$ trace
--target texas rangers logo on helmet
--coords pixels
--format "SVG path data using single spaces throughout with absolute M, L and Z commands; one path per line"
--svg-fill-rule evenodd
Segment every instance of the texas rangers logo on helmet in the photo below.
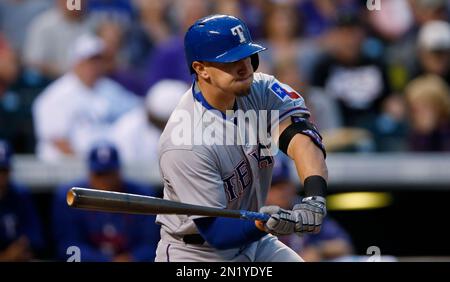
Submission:
M 238 25 L 232 28 L 231 29 L 232 34 L 236 36 L 236 35 L 239 36 L 240 42 L 241 43 L 242 43 L 246 42 L 246 38 L 244 32 L 243 26 L 242 25 Z
M 295 100 L 296 99 L 302 98 L 302 96 L 297 92 L 289 86 L 280 82 L 273 82 L 270 86 L 270 90 L 280 99 L 283 101 L 287 99 Z

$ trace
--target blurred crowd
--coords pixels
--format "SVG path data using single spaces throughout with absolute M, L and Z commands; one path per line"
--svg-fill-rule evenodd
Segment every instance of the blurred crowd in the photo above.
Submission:
M 159 135 L 181 96 L 189 87 L 191 79 L 184 56 L 183 36 L 188 27 L 197 19 L 213 13 L 231 14 L 242 18 L 248 25 L 254 40 L 267 47 L 267 51 L 260 53 L 260 71 L 272 74 L 301 93 L 312 114 L 312 119 L 323 134 L 327 150 L 333 152 L 450 151 L 450 0 L 381 0 L 381 10 L 368 10 L 365 1 L 355 0 L 80 0 L 81 10 L 68 9 L 66 0 L 1 0 L 0 5 L 0 139 L 9 142 L 0 142 L 0 161 L 4 160 L 0 172 L 0 251 L 0 260 L 27 260 L 34 256 L 31 250 L 39 250 L 44 245 L 27 191 L 9 181 L 9 153 L 34 154 L 44 162 L 59 163 L 70 157 L 88 159 L 89 175 L 75 184 L 101 188 L 111 187 L 118 190 L 152 194 L 153 189 L 123 180 L 119 172 L 119 156 L 123 163 L 156 163 Z M 60 205 L 70 183 L 55 191 L 54 229 L 56 256 L 65 259 L 68 242 L 75 242 L 90 259 L 106 261 L 148 260 L 149 246 L 155 247 L 157 227 L 138 217 L 105 215 L 72 212 Z M 338 250 L 344 255 L 352 252 L 348 235 L 330 220 L 330 238 L 338 240 Z M 83 230 L 64 230 L 68 220 Z M 321 256 L 316 249 L 305 255 L 316 259 Z M 283 195 L 292 190 L 274 189 Z
M 69 261 L 72 255 L 76 256 L 71 261 L 121 262 L 144 261 L 153 261 L 159 239 L 159 226 L 155 224 L 156 216 L 150 216 L 88 211 L 72 209 L 66 204 L 66 195 L 71 187 L 88 187 L 95 189 L 152 196 L 159 196 L 156 188 L 126 179 L 121 174 L 122 167 L 119 153 L 115 147 L 108 143 L 97 143 L 89 152 L 85 163 L 89 170 L 85 178 L 62 184 L 53 191 L 50 213 L 44 216 L 49 217 L 50 225 L 45 227 L 50 234 L 46 234 L 42 225 L 43 219 L 37 210 L 30 192 L 24 187 L 13 180 L 11 176 L 13 172 L 11 162 L 13 151 L 7 142 L 0 140 L 0 262 L 8 261 L 53 260 Z
M 85 157 L 91 145 L 106 138 L 118 146 L 126 162 L 154 162 L 158 137 L 179 96 L 189 87 L 191 80 L 184 57 L 183 36 L 187 28 L 197 19 L 212 13 L 224 13 L 241 17 L 248 23 L 254 40 L 269 48 L 261 54 L 260 71 L 275 75 L 279 80 L 292 86 L 303 95 L 312 113 L 312 118 L 323 134 L 328 151 L 362 152 L 405 151 L 446 151 L 450 149 L 450 103 L 449 99 L 450 65 L 450 0 L 397 0 L 381 1 L 381 10 L 368 10 L 366 1 L 346 0 L 163 0 L 156 1 L 134 0 L 81 0 L 80 10 L 68 10 L 67 0 L 2 0 L 0 6 L 0 137 L 9 141 L 17 153 L 34 153 L 43 161 L 56 162 L 68 157 Z
M 87 187 L 100 190 L 160 197 L 160 192 L 157 188 L 127 179 L 122 174 L 122 163 L 120 154 L 113 144 L 106 142 L 97 143 L 89 151 L 86 160 L 87 174 L 84 178 L 75 180 L 69 183 L 63 183 L 53 191 L 51 205 L 48 214 L 43 215 L 37 211 L 34 201 L 28 189 L 12 179 L 13 169 L 11 163 L 13 151 L 7 142 L 0 140 L 0 262 L 37 261 L 46 260 L 96 262 L 149 262 L 154 260 L 160 236 L 160 227 L 155 222 L 156 216 L 126 214 L 80 210 L 70 208 L 66 202 L 66 195 L 71 187 Z M 320 234 L 307 234 L 301 237 L 294 234 L 280 237 L 281 241 L 297 252 L 307 261 L 332 261 L 352 256 L 354 252 L 350 235 L 334 220 L 328 216 L 324 222 Z M 279 154 L 276 158 L 273 174 L 272 186 L 269 192 L 266 204 L 279 206 L 285 209 L 291 209 L 295 204 L 300 202 L 299 191 L 290 174 L 288 157 Z M 42 216 L 50 218 L 46 231 L 51 234 L 45 234 L 42 222 Z

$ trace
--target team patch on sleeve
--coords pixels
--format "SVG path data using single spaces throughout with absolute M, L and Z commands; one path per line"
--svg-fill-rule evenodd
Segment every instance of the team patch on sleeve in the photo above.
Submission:
M 275 81 L 270 85 L 270 89 L 280 100 L 285 101 L 288 99 L 294 100 L 297 99 L 302 98 L 302 96 L 288 85 L 277 81 Z

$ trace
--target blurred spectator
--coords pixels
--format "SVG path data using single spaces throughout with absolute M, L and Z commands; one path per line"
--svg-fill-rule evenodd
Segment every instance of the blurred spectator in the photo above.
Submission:
M 302 66 L 301 55 L 302 48 L 300 46 L 300 41 L 298 37 L 298 28 L 299 28 L 296 11 L 292 4 L 273 4 L 267 15 L 267 18 L 265 22 L 265 31 L 267 39 L 263 41 L 262 45 L 267 47 L 267 50 L 261 54 L 261 70 L 268 72 L 272 71 L 277 61 L 287 60 L 287 58 L 292 59 L 300 65 L 298 66 Z
M 336 15 L 337 10 L 356 10 L 359 6 L 357 1 L 351 0 L 305 0 L 303 1 L 299 1 L 299 5 L 300 17 L 302 20 L 301 24 L 303 27 L 303 32 L 305 36 L 310 37 L 317 37 L 325 34 L 335 25 Z
M 441 77 L 450 83 L 450 24 L 443 21 L 432 21 L 427 23 L 420 29 L 417 40 L 418 50 L 419 65 L 415 75 L 430 74 L 434 74 Z
M 112 139 L 121 153 L 124 162 L 131 163 L 158 164 L 158 145 L 160 136 L 172 112 L 175 108 L 183 94 L 189 89 L 189 85 L 181 81 L 171 80 L 163 80 L 155 84 L 148 92 L 145 101 L 145 107 L 139 107 L 126 114 L 117 121 L 112 130 Z
M 378 11 L 367 11 L 368 21 L 372 29 L 373 36 L 367 39 L 364 45 L 364 51 L 374 59 L 386 62 L 389 84 L 393 90 L 399 92 L 403 90 L 408 81 L 408 73 L 412 67 L 416 53 L 415 35 L 413 27 L 414 23 L 411 6 L 408 0 L 393 0 L 383 2 L 383 8 Z M 369 129 L 372 131 L 377 151 L 404 151 L 407 146 L 405 141 L 407 132 L 406 110 L 403 96 L 397 93 L 389 96 L 380 103 L 381 113 L 374 118 L 374 122 Z
M 1 65 L 0 72 L 0 95 L 4 93 L 12 83 L 14 83 L 17 78 L 19 67 L 17 61 L 17 57 L 15 52 L 6 38 L 0 33 L 0 61 Z
M 231 15 L 240 18 L 242 18 L 241 9 L 240 5 L 239 0 L 215 0 L 214 13 L 218 14 L 222 14 Z
M 374 126 L 372 130 L 376 145 L 378 151 L 405 151 L 407 148 L 407 142 L 405 142 L 407 138 L 408 125 L 405 101 L 403 96 L 399 94 L 393 94 L 383 101 L 382 106 L 382 111 L 380 115 L 376 117 Z
M 393 0 L 389 1 L 384 1 L 382 9 L 378 10 L 365 10 L 364 14 L 368 28 L 368 36 L 364 43 L 363 48 L 364 52 L 370 57 L 375 60 L 385 61 L 390 85 L 393 91 L 402 91 L 407 83 L 408 77 L 408 70 L 411 69 L 411 58 L 415 57 L 416 48 L 415 47 L 414 20 L 411 7 L 408 0 Z
M 278 78 L 281 82 L 290 86 L 301 94 L 305 100 L 307 106 L 311 113 L 312 120 L 321 132 L 338 128 L 342 126 L 342 117 L 335 99 L 326 94 L 322 88 L 311 86 L 302 74 L 295 60 L 287 58 L 286 59 L 276 62 L 274 69 L 274 76 Z
M 295 7 L 291 4 L 273 4 L 267 16 L 265 24 L 265 28 L 267 39 L 261 44 L 269 49 L 261 53 L 261 71 L 271 72 L 277 61 L 291 59 L 295 61 L 305 76 L 309 78 L 311 68 L 320 53 L 320 48 L 311 42 L 301 41 L 298 36 L 299 32 L 298 16 L 296 13 Z
M 371 142 L 371 134 L 361 129 L 343 127 L 342 118 L 338 104 L 334 98 L 326 94 L 322 88 L 310 86 L 303 76 L 294 60 L 288 58 L 275 64 L 274 74 L 281 82 L 289 85 L 301 93 L 306 102 L 307 106 L 311 113 L 311 119 L 319 129 L 323 138 L 328 152 L 348 150 L 355 148 L 357 151 L 366 146 L 367 142 Z
M 381 10 L 377 11 L 369 11 L 366 13 L 368 17 L 368 21 L 371 25 L 371 26 L 377 34 L 379 36 L 384 40 L 392 42 L 399 39 L 407 32 L 411 29 L 414 22 L 412 11 L 411 7 L 408 0 L 392 0 L 388 1 L 383 1 L 383 5 Z
M 140 24 L 146 33 L 151 42 L 162 42 L 169 38 L 171 32 L 167 17 L 167 11 L 169 4 L 168 0 L 154 1 L 140 0 L 136 0 L 135 4 L 138 10 Z
M 187 2 L 183 0 L 173 0 L 172 3 L 171 18 L 170 18 L 175 28 L 174 34 L 184 36 L 185 33 L 190 26 L 196 21 L 201 18 L 206 16 L 211 13 L 212 3 L 206 0 L 194 0 Z
M 134 9 L 132 3 L 132 1 L 128 0 L 87 0 L 87 7 L 90 17 L 93 21 L 97 22 L 110 21 L 116 22 L 122 25 L 128 26 L 131 22 L 134 15 Z
M 13 49 L 20 55 L 21 54 L 26 32 L 32 20 L 42 12 L 49 8 L 51 5 L 53 0 L 42 0 L 38 1 L 28 0 L 2 0 L 0 3 L 0 29 L 11 44 Z
M 10 46 L 6 39 L 5 39 L 0 32 L 0 105 L 0 137 L 15 142 L 18 135 L 17 133 L 20 129 L 17 127 L 17 123 L 20 113 L 20 96 L 14 91 L 12 91 L 11 86 L 17 79 L 19 68 L 16 55 L 14 51 Z
M 350 236 L 337 222 L 328 215 L 324 220 L 321 231 L 320 233 L 313 235 L 305 235 L 303 239 L 303 246 L 299 253 L 305 261 L 309 262 L 328 261 L 332 261 L 351 256 L 354 252 Z
M 15 262 L 20 261 L 29 261 L 35 258 L 38 253 L 43 250 L 44 244 L 40 223 L 30 195 L 27 189 L 15 183 L 11 180 L 11 166 L 12 151 L 9 145 L 4 141 L 0 139 L 0 262 L 3 261 Z
M 142 67 L 155 45 L 165 41 L 170 38 L 172 32 L 168 16 L 169 5 L 170 1 L 168 0 L 153 1 L 141 0 L 135 0 L 134 3 L 138 17 L 135 24 L 131 26 L 127 35 L 128 48 L 130 49 L 130 64 L 136 67 Z M 137 94 L 139 94 L 143 96 L 148 88 Z
M 324 220 L 321 230 L 319 234 L 305 234 L 302 238 L 295 234 L 283 236 L 279 236 L 280 241 L 299 253 L 305 261 L 313 261 L 332 260 L 341 257 L 347 256 L 353 253 L 353 249 L 350 237 L 344 229 L 328 215 Z M 299 203 L 296 186 L 291 179 L 289 163 L 289 159 L 283 155 L 279 154 L 275 159 L 272 177 L 272 184 L 267 197 L 266 205 L 277 205 L 284 209 L 291 209 L 295 204 Z
M 58 258 L 63 260 L 67 259 L 66 251 L 69 246 L 76 246 L 80 249 L 81 261 L 123 262 L 132 261 L 153 261 L 159 237 L 159 226 L 154 223 L 155 216 L 112 213 L 77 210 L 69 208 L 66 203 L 66 193 L 72 187 L 87 187 L 95 189 L 154 196 L 154 191 L 149 187 L 144 187 L 123 179 L 120 173 L 120 158 L 117 150 L 111 145 L 105 143 L 94 146 L 90 152 L 88 160 L 89 172 L 88 179 L 61 186 L 57 191 L 54 199 L 53 212 L 53 228 Z
M 103 53 L 105 68 L 105 75 L 120 84 L 133 93 L 141 94 L 143 86 L 142 79 L 134 68 L 129 63 L 131 54 L 126 42 L 125 41 L 126 31 L 124 27 L 115 21 L 105 20 L 98 23 L 97 30 L 97 34 L 105 42 L 105 49 Z
M 334 98 L 338 101 L 343 118 L 343 122 L 344 126 L 370 128 L 374 120 L 380 109 L 381 102 L 390 92 L 386 74 L 384 67 L 378 62 L 373 60 L 364 54 L 361 49 L 365 36 L 365 32 L 357 14 L 343 11 L 338 16 L 335 28 L 331 31 L 329 35 L 332 39 L 333 45 L 329 46 L 328 54 L 321 59 L 313 73 L 312 84 L 324 88 L 327 94 Z
M 421 54 L 424 50 L 418 43 L 420 37 L 419 32 L 423 33 L 424 26 L 435 21 L 444 22 L 448 21 L 448 12 L 445 10 L 450 7 L 444 0 L 408 0 L 409 9 L 402 8 L 400 13 L 400 9 L 404 4 L 399 3 L 405 0 L 387 1 L 388 12 L 383 6 L 382 11 L 369 11 L 369 21 L 379 37 L 384 40 L 385 53 L 383 58 L 387 63 L 389 67 L 389 77 L 391 85 L 394 91 L 403 91 L 409 79 L 413 78 L 424 72 L 423 59 Z M 434 33 L 436 37 L 442 37 L 443 29 L 428 30 L 428 34 Z M 409 25 L 409 13 L 413 14 L 413 21 L 405 34 L 401 31 Z M 429 57 L 425 60 L 430 61 Z M 399 10 L 397 13 L 393 10 Z
M 173 5 L 172 16 L 175 20 L 176 26 L 176 31 L 173 36 L 166 40 L 157 44 L 146 62 L 144 78 L 147 89 L 160 80 L 165 79 L 170 79 L 181 80 L 191 84 L 191 76 L 185 59 L 184 48 L 184 35 L 187 29 L 197 20 L 208 15 L 209 11 L 208 1 L 202 0 L 193 0 L 189 1 L 175 0 Z
M 126 58 L 124 54 L 122 49 L 125 30 L 120 24 L 114 21 L 105 20 L 99 23 L 97 29 L 97 35 L 103 40 L 104 44 L 104 48 L 103 55 L 105 60 L 104 65 L 106 74 L 112 74 L 118 69 L 123 68 L 126 64 Z
M 83 157 L 95 141 L 106 138 L 111 124 L 117 120 L 121 115 L 138 105 L 138 98 L 113 81 L 104 77 L 104 53 L 105 47 L 103 41 L 94 35 L 86 34 L 77 39 L 71 56 L 73 66 L 72 70 L 54 82 L 44 90 L 35 101 L 33 105 L 33 115 L 37 140 L 37 155 L 42 160 L 51 162 L 60 161 L 66 156 L 77 155 Z
M 266 0 L 239 0 L 240 8 L 240 12 L 244 20 L 247 24 L 253 39 L 258 40 L 262 38 L 264 34 L 263 26 L 264 28 L 265 17 L 270 6 L 270 2 Z
M 409 108 L 411 133 L 410 140 L 410 149 L 414 151 L 450 151 L 450 94 L 448 84 L 439 77 L 432 75 L 426 75 L 415 79 L 409 83 L 405 91 L 407 101 Z
M 151 67 L 150 62 L 155 46 L 162 44 L 168 40 L 173 36 L 173 26 L 168 15 L 171 7 L 172 1 L 168 0 L 151 1 L 143 0 L 134 0 L 133 3 L 136 17 L 131 25 L 126 28 L 120 25 L 120 43 L 126 59 L 126 67 L 117 73 L 113 73 L 108 75 L 131 91 L 139 96 L 145 96 L 148 89 L 148 72 Z M 108 34 L 113 37 L 112 29 L 110 28 L 107 20 L 104 25 L 106 30 L 109 30 Z M 100 34 L 105 33 L 100 30 Z
M 413 10 L 416 21 L 419 26 L 423 25 L 427 22 L 437 20 L 444 20 L 442 21 L 448 20 L 448 13 L 447 9 L 449 5 L 447 0 L 410 0 Z
M 24 62 L 29 70 L 45 78 L 56 78 L 70 69 L 70 58 L 69 53 L 75 41 L 79 36 L 88 31 L 88 24 L 85 18 L 85 4 L 86 0 L 81 0 L 82 5 L 80 10 L 71 10 L 67 9 L 67 0 L 56 0 L 53 8 L 41 14 L 32 21 L 26 35 L 26 39 L 24 47 Z

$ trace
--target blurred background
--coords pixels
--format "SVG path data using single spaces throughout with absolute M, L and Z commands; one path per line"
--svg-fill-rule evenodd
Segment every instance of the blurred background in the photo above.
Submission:
M 97 261 L 150 261 L 159 236 L 158 227 L 152 223 L 152 218 L 70 211 L 62 204 L 65 191 L 73 184 L 162 196 L 157 160 L 157 146 L 160 133 L 180 97 L 189 87 L 191 79 L 184 57 L 183 38 L 185 31 L 195 20 L 213 13 L 224 13 L 241 17 L 249 26 L 253 39 L 269 49 L 261 54 L 259 71 L 272 74 L 301 93 L 312 113 L 312 118 L 322 133 L 328 152 L 327 161 L 330 173 L 329 221 L 318 236 L 282 239 L 308 260 L 377 260 L 379 254 L 384 260 L 450 260 L 449 232 L 444 226 L 450 194 L 450 38 L 450 0 L 380 0 L 379 11 L 367 6 L 364 0 L 80 0 L 80 9 L 70 9 L 77 1 L 55 0 L 0 0 L 0 261 L 31 260 L 67 260 L 71 254 L 66 248 L 73 245 L 81 249 L 81 259 Z M 289 207 L 294 202 L 285 202 L 286 195 L 298 196 L 302 188 L 290 163 L 278 156 L 270 202 Z

